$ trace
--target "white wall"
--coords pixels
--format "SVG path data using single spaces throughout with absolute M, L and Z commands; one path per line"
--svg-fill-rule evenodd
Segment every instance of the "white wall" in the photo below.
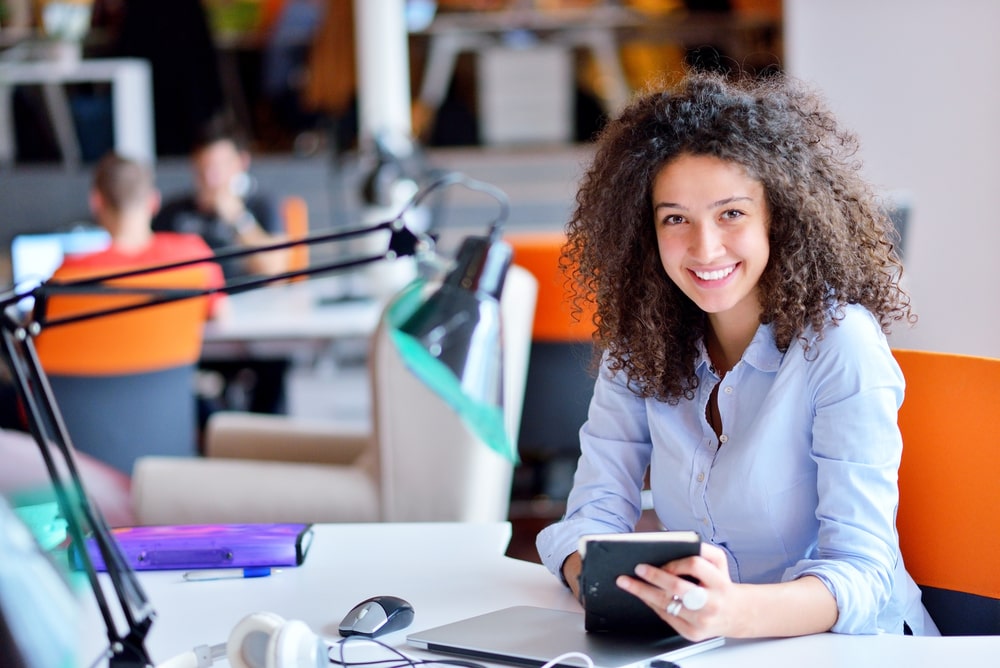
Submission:
M 993 0 L 837 0 L 784 0 L 786 61 L 788 73 L 813 83 L 823 92 L 842 122 L 860 135 L 866 176 L 885 189 L 903 188 L 911 192 L 913 208 L 905 250 L 906 282 L 920 319 L 915 328 L 897 327 L 891 341 L 894 346 L 1000 357 L 1000 42 L 996 35 L 1000 20 L 1000 3 Z

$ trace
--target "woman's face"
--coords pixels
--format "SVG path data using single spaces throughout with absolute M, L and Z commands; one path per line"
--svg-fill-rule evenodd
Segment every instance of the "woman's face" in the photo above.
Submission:
M 683 154 L 666 164 L 656 176 L 653 185 L 653 210 L 660 260 L 668 276 L 715 323 L 722 323 L 734 318 L 743 323 L 758 323 L 759 317 L 758 282 L 767 264 L 769 256 L 769 214 L 762 183 L 749 176 L 739 164 L 709 156 Z

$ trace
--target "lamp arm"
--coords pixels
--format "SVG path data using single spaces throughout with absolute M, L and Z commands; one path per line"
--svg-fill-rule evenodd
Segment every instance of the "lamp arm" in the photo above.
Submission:
M 342 240 L 386 229 L 391 231 L 390 241 L 386 250 L 380 253 L 320 264 L 302 269 L 267 276 L 243 277 L 228 281 L 220 286 L 201 289 L 162 289 L 108 285 L 111 281 L 200 264 L 223 257 L 221 253 L 210 258 L 201 258 L 70 281 L 46 281 L 32 290 L 9 298 L 6 303 L 15 303 L 25 297 L 35 297 L 35 303 L 28 333 L 33 337 L 38 336 L 44 329 L 142 309 L 158 305 L 217 294 L 237 294 L 289 279 L 343 271 L 381 261 L 415 254 L 427 245 L 399 221 L 389 221 L 372 227 L 346 232 L 318 235 L 300 240 L 255 248 L 251 251 L 258 253 L 312 242 L 316 243 Z M 49 319 L 45 312 L 48 297 L 55 294 L 124 294 L 145 295 L 147 299 L 128 304 Z M 246 255 L 250 253 L 240 252 L 235 255 L 226 253 L 225 257 Z
M 119 550 L 102 515 L 95 511 L 86 493 L 71 448 L 67 429 L 57 408 L 49 382 L 42 369 L 31 337 L 22 325 L 10 315 L 8 307 L 0 316 L 2 324 L 3 355 L 12 373 L 16 390 L 29 415 L 29 428 L 39 448 L 53 486 L 59 508 L 66 521 L 67 531 L 76 549 L 106 628 L 112 666 L 144 666 L 152 663 L 144 647 L 144 640 L 155 614 L 144 591 Z M 84 526 L 90 527 L 95 542 L 105 562 L 115 595 L 129 631 L 124 637 L 119 633 L 106 595 L 85 546 Z M 57 463 L 52 450 L 59 452 L 69 479 L 67 483 Z
M 488 236 L 491 241 L 496 241 L 499 237 L 502 226 L 509 216 L 510 205 L 508 196 L 500 189 L 489 183 L 470 178 L 459 172 L 446 172 L 428 186 L 415 194 L 404 206 L 398 217 L 403 216 L 409 209 L 417 206 L 438 188 L 456 184 L 460 184 L 471 190 L 488 194 L 498 201 L 499 211 L 497 217 L 490 223 Z
M 369 226 L 333 232 L 328 232 L 310 235 L 300 239 L 287 240 L 265 245 L 249 247 L 236 247 L 218 250 L 210 256 L 168 263 L 73 280 L 61 285 L 91 285 L 113 280 L 148 274 L 153 272 L 185 267 L 209 261 L 218 261 L 244 257 L 277 250 L 284 250 L 295 247 L 342 241 L 370 234 L 384 230 L 391 230 L 398 233 L 408 233 L 416 241 L 416 235 L 401 227 L 398 218 Z M 233 283 L 233 292 L 238 292 L 240 287 L 250 289 L 260 285 L 307 274 L 309 270 L 300 270 L 264 277 L 257 280 L 245 280 Z M 394 226 L 401 228 L 395 231 Z

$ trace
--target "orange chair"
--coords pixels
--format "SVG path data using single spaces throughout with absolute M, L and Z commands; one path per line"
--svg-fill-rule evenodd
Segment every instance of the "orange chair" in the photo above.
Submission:
M 944 635 L 1000 635 L 1000 570 L 997 566 L 1000 553 L 1000 450 L 995 437 L 1000 431 L 1000 359 L 910 350 L 893 350 L 906 380 L 905 398 L 898 417 L 903 440 L 903 452 L 899 475 L 900 496 L 897 525 L 905 566 L 922 589 L 924 605 Z
M 196 364 L 200 356 L 203 328 L 208 312 L 207 298 L 201 297 L 44 329 L 37 339 L 37 350 L 75 447 L 129 475 L 135 458 L 145 454 L 196 455 L 197 451 L 197 411 L 194 381 Z M 148 294 L 51 295 L 46 306 L 47 320 L 122 306 L 150 299 Z M 147 289 L 202 289 L 209 284 L 205 268 L 198 265 L 115 281 L 114 286 Z M 57 279 L 66 281 L 106 272 L 67 272 L 61 269 Z
M 285 234 L 289 240 L 298 240 L 307 237 L 309 233 L 309 221 L 308 206 L 304 198 L 297 196 L 288 196 L 281 201 L 281 216 L 284 222 Z M 309 246 L 299 245 L 289 249 L 289 260 L 288 271 L 294 271 L 305 269 L 309 266 L 310 250 Z M 291 280 L 302 280 L 306 277 L 299 277 Z
M 518 442 L 520 455 L 525 465 L 521 471 L 532 473 L 527 483 L 530 496 L 542 495 L 553 498 L 566 498 L 579 453 L 578 431 L 586 418 L 594 383 L 589 367 L 592 353 L 592 311 L 583 312 L 578 320 L 572 316 L 566 277 L 560 267 L 559 258 L 567 237 L 561 232 L 511 233 L 504 238 L 513 248 L 513 262 L 529 270 L 538 281 L 538 295 L 534 321 L 526 391 Z

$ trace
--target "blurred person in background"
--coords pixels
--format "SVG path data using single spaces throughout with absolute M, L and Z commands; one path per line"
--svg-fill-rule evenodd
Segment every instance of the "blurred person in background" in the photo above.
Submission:
M 258 247 L 284 241 L 283 226 L 276 202 L 265 193 L 258 190 L 256 182 L 249 173 L 251 158 L 246 141 L 239 132 L 224 120 L 214 119 L 202 129 L 190 155 L 194 186 L 193 190 L 166 203 L 152 223 L 155 230 L 198 234 L 215 251 L 237 247 Z M 243 275 L 271 275 L 283 272 L 288 268 L 288 252 L 274 251 L 219 262 L 227 278 Z
M 193 190 L 166 203 L 153 221 L 153 230 L 197 234 L 215 251 L 264 246 L 284 240 L 283 223 L 274 199 L 257 189 L 255 180 L 249 175 L 250 154 L 242 134 L 224 119 L 213 119 L 202 131 L 191 154 L 191 164 L 194 183 Z M 265 413 L 284 413 L 286 406 L 285 377 L 291 361 L 285 358 L 259 359 L 248 360 L 223 360 L 203 361 L 200 368 L 220 374 L 225 388 L 219 397 L 217 409 L 247 410 Z M 290 254 L 286 249 L 219 261 L 227 279 L 256 275 L 274 275 L 288 270 Z

